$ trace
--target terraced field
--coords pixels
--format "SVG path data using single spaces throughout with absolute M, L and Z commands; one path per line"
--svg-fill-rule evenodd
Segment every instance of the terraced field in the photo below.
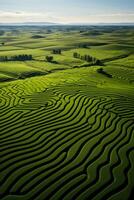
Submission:
M 134 70 L 132 65 L 133 59 L 132 55 L 122 59 L 124 63 L 121 65 L 121 58 L 115 58 L 125 53 L 132 54 L 132 51 L 122 49 L 119 53 L 115 48 L 105 56 L 106 50 L 99 51 L 102 48 L 97 46 L 89 49 L 83 50 L 83 54 L 87 52 L 96 56 L 98 52 L 99 59 L 108 59 L 103 67 L 112 77 L 111 79 L 103 74 L 96 72 L 101 66 L 95 66 L 74 68 L 74 63 L 70 62 L 71 52 L 77 48 L 65 50 L 62 55 L 67 62 L 60 62 L 62 59 L 56 55 L 59 60 L 58 66 L 51 63 L 42 62 L 41 58 L 37 60 L 20 63 L 0 63 L 0 72 L 6 73 L 15 78 L 14 81 L 0 79 L 0 157 L 0 198 L 3 200 L 94 200 L 132 200 L 134 187 L 134 81 Z M 28 77 L 21 80 L 17 75 L 28 71 L 26 70 L 42 72 L 41 76 Z M 55 39 L 56 33 L 49 37 Z M 74 32 L 74 37 L 79 34 Z M 77 49 L 82 53 L 82 48 Z M 107 43 L 111 35 L 109 33 Z M 1 74 L 0 78 L 6 76 Z M 63 31 L 63 41 L 65 34 Z M 112 39 L 117 40 L 116 36 Z M 131 58 L 131 67 L 129 65 Z M 58 70 L 52 71 L 56 68 Z

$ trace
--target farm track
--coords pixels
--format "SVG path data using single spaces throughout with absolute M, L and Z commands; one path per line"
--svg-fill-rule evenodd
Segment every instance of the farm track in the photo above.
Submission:
M 1 151 L 0 168 L 1 179 L 0 180 L 0 198 L 6 200 L 11 197 L 18 200 L 85 200 L 89 199 L 98 200 L 126 200 L 131 198 L 134 184 L 133 180 L 134 162 L 134 106 L 132 98 L 119 95 L 110 94 L 98 96 L 97 92 L 94 92 L 94 95 L 90 95 L 90 91 L 71 91 L 65 90 L 60 86 L 56 88 L 47 90 L 47 83 L 39 81 L 35 83 L 31 79 L 28 83 L 19 87 L 15 84 L 1 89 L 0 94 L 0 103 L 1 107 L 0 112 L 0 147 Z

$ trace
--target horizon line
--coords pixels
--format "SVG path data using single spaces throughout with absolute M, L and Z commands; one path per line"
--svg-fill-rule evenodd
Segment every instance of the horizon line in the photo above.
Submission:
M 26 21 L 22 22 L 0 22 L 0 25 L 3 24 L 1 25 L 6 24 L 4 25 L 9 24 L 42 24 L 46 25 L 44 24 L 49 25 L 90 25 L 99 24 L 97 25 L 102 24 L 134 24 L 134 22 L 88 22 L 90 23 L 86 22 L 77 22 L 67 23 L 59 22 L 55 23 L 57 22 L 46 21 L 42 22 L 43 21 L 32 21 L 34 22 L 29 21 Z

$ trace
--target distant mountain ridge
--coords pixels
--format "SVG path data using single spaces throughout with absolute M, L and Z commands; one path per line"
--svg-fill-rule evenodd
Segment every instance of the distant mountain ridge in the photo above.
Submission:
M 71 23 L 67 25 L 86 25 L 84 26 L 92 25 L 90 26 L 94 25 L 98 26 L 102 26 L 105 25 L 103 26 L 107 25 L 105 26 L 112 25 L 117 25 L 117 26 L 121 25 L 128 26 L 126 25 L 133 26 L 134 26 L 134 22 L 128 23 L 130 22 L 126 23 L 121 22 L 123 23 L 105 23 L 101 22 L 103 23 Z
M 56 25 L 60 25 L 60 23 L 48 22 L 22 22 L 18 23 L 0 23 L 0 25 L 16 25 L 14 26 L 18 25 L 22 26 L 25 25 L 29 25 L 34 26 L 34 25 L 36 26 L 40 25 L 38 26 L 42 25 L 40 26 L 44 25 L 43 26 L 47 25 L 45 26 Z
M 74 26 L 93 26 L 91 25 L 96 26 L 134 26 L 134 22 L 128 23 L 130 22 L 126 23 L 103 23 L 104 22 L 100 23 L 70 23 L 66 24 L 62 23 L 48 22 L 21 22 L 19 23 L 0 23 L 0 26 L 52 26 L 59 25 Z

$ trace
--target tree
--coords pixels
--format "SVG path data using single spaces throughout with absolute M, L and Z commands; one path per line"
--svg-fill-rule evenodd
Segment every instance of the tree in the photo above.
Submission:
M 52 62 L 53 60 L 53 56 L 46 56 L 47 63 L 48 62 Z
M 100 66 L 104 64 L 98 59 L 97 59 L 95 64 L 97 65 L 101 65 Z
M 85 56 L 81 56 L 80 58 L 81 60 L 85 60 Z
M 96 63 L 96 60 L 98 60 L 94 57 L 92 57 L 92 62 L 95 66 Z
M 100 68 L 96 70 L 98 71 L 96 72 L 100 73 L 104 73 L 103 68 Z
M 28 55 L 28 59 L 30 60 L 34 60 L 33 59 L 32 55 Z
M 74 58 L 78 58 L 78 53 L 76 52 L 74 52 L 73 55 Z
M 92 58 L 89 54 L 87 57 L 87 62 L 91 62 L 92 60 Z
M 89 46 L 85 43 L 81 43 L 83 44 L 79 44 L 79 48 L 87 48 Z
M 61 54 L 61 49 L 59 49 L 58 52 L 58 54 Z
M 8 57 L 6 55 L 4 58 L 5 63 L 7 60 L 8 62 Z
M 61 49 L 53 49 L 52 52 L 54 54 L 61 54 Z

